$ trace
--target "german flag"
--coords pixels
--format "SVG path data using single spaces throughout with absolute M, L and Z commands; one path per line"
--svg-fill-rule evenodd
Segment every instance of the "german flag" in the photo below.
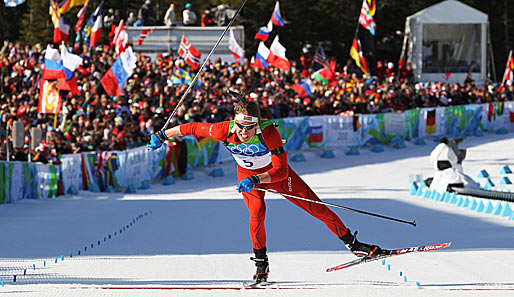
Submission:
M 359 39 L 355 38 L 354 37 L 352 44 L 352 46 L 350 52 L 351 57 L 354 59 L 357 65 L 362 71 L 364 74 L 368 75 L 369 73 L 368 69 L 368 65 L 362 51 L 361 46 Z
M 435 109 L 427 111 L 426 116 L 426 133 L 428 134 L 432 134 L 436 132 L 436 110 Z

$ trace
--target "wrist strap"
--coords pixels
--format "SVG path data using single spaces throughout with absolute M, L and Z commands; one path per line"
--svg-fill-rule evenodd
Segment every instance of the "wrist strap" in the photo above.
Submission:
M 156 134 L 157 138 L 162 142 L 160 143 L 164 143 L 167 140 L 167 136 L 166 136 L 165 132 L 160 130 L 160 132 L 159 130 Z
M 250 176 L 249 179 L 252 184 L 254 187 L 260 183 L 260 178 L 259 180 L 258 176 L 254 175 L 255 176 Z

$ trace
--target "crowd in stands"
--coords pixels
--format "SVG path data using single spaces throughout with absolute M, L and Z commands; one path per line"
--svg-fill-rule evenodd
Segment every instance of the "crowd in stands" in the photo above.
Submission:
M 150 134 L 162 128 L 169 114 L 173 111 L 195 73 L 180 57 L 158 55 L 153 60 L 149 57 L 137 54 L 137 67 L 125 86 L 125 90 L 119 97 L 108 97 L 99 81 L 116 58 L 114 48 L 106 46 L 97 46 L 90 50 L 85 47 L 74 52 L 81 55 L 85 61 L 77 70 L 80 95 L 73 95 L 67 91 L 61 91 L 66 116 L 38 113 L 39 85 L 44 59 L 44 47 L 5 43 L 0 53 L 0 160 L 6 160 L 6 144 L 7 130 L 12 131 L 13 121 L 22 120 L 26 133 L 24 148 L 14 149 L 10 145 L 10 160 L 27 160 L 29 128 L 36 127 L 42 128 L 44 141 L 31 153 L 31 161 L 58 163 L 57 155 L 102 150 L 121 150 L 142 145 L 146 142 Z M 490 102 L 500 100 L 513 100 L 514 91 L 512 86 L 504 88 L 499 93 L 495 85 L 488 83 L 477 85 L 469 78 L 465 82 L 452 84 L 448 83 L 414 82 L 409 65 L 400 65 L 399 71 L 391 62 L 378 63 L 375 71 L 376 75 L 371 78 L 361 75 L 352 62 L 336 67 L 336 77 L 330 84 L 316 82 L 316 90 L 312 95 L 303 98 L 290 87 L 311 74 L 312 61 L 307 50 L 298 61 L 291 61 L 292 69 L 286 72 L 275 69 L 263 70 L 251 67 L 246 59 L 244 65 L 227 63 L 218 59 L 206 65 L 187 99 L 179 108 L 171 125 L 195 121 L 216 122 L 232 119 L 233 99 L 227 95 L 227 89 L 237 89 L 260 103 L 263 117 L 272 119 L 276 118 L 317 115 L 337 115 L 350 112 L 359 113 L 379 113 L 405 110 L 414 108 Z

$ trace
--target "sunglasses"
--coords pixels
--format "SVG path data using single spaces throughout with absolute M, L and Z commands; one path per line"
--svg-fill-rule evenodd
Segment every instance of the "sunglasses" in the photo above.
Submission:
M 258 124 L 256 123 L 258 122 L 247 125 L 242 124 L 237 121 L 235 121 L 236 125 L 241 129 L 245 129 L 249 130 L 256 126 Z

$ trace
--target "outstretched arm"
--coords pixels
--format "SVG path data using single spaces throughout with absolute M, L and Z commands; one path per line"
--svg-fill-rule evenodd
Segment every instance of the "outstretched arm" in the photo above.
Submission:
M 164 142 L 170 138 L 179 137 L 177 136 L 194 135 L 200 137 L 211 137 L 223 142 L 228 134 L 228 130 L 230 122 L 227 121 L 213 124 L 211 123 L 196 123 L 198 122 L 189 123 L 173 127 L 164 131 L 159 131 L 151 135 L 150 142 L 147 146 L 150 149 L 154 150 L 160 147 Z

